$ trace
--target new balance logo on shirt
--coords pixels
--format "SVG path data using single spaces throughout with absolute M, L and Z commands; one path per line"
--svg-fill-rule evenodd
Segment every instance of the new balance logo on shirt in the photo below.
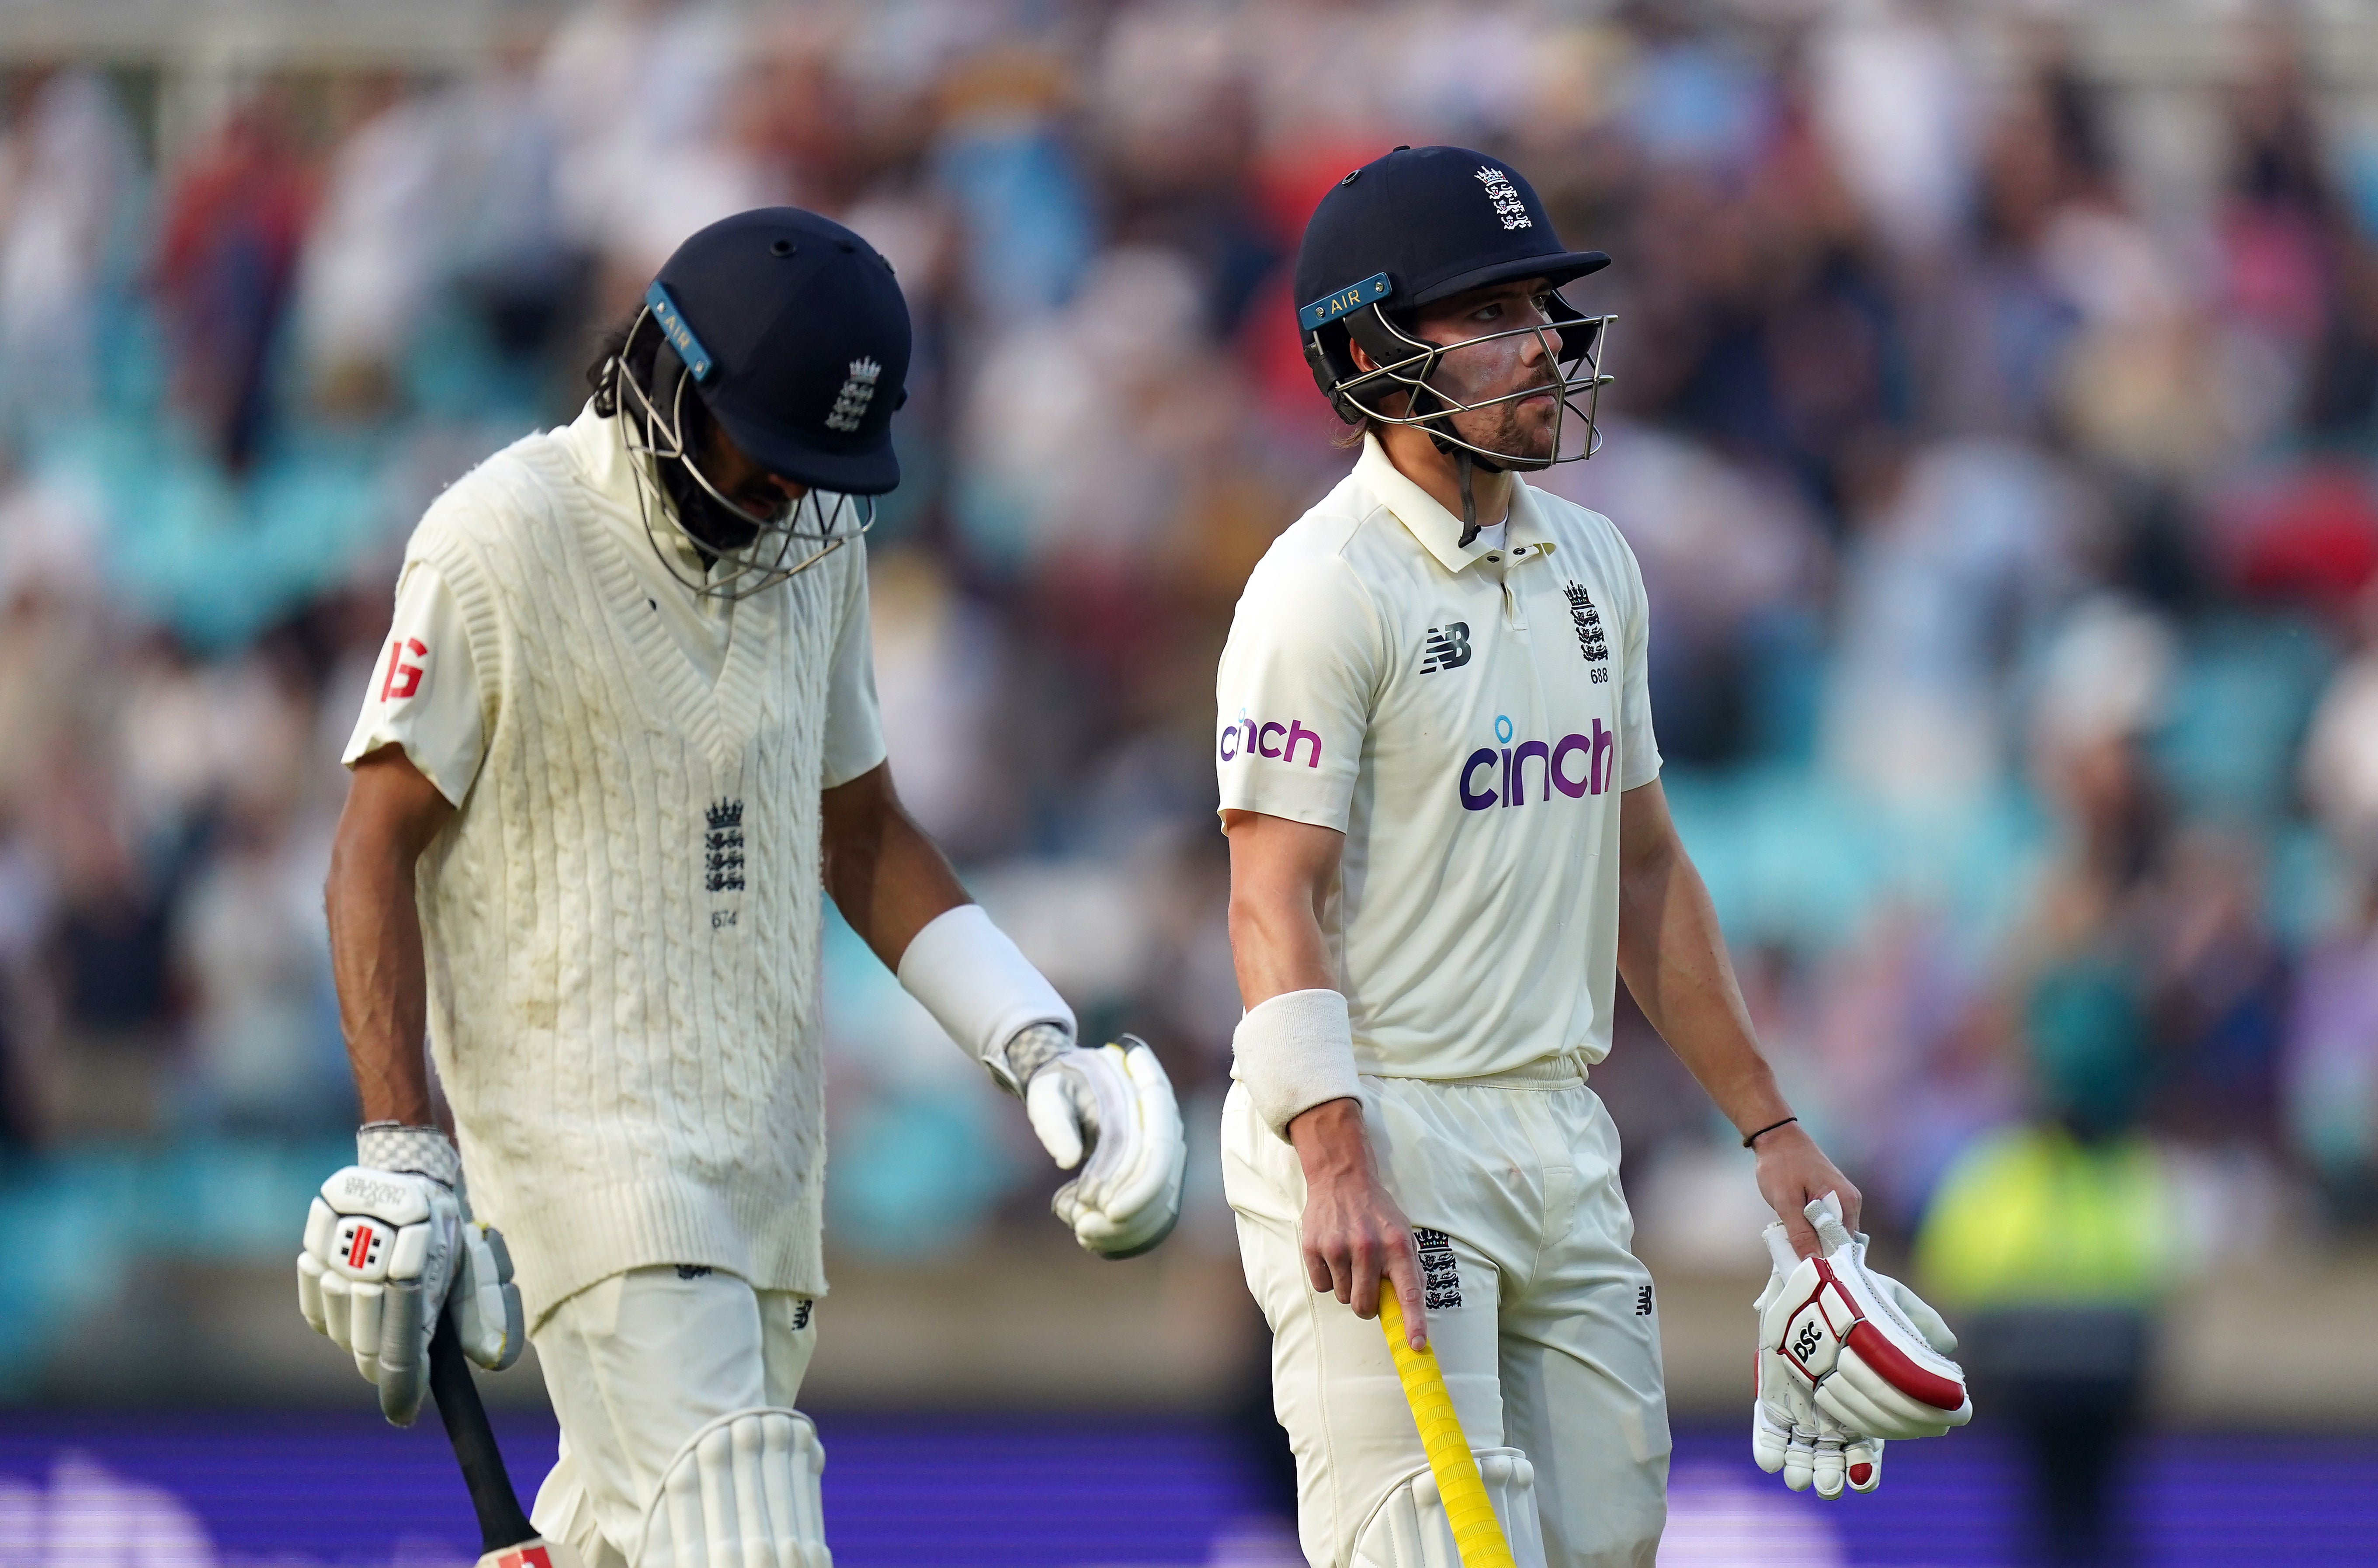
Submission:
M 1418 673 L 1426 674 L 1462 667 L 1471 661 L 1472 652 L 1470 641 L 1470 629 L 1467 623 L 1452 622 L 1441 628 L 1428 628 L 1423 658 Z

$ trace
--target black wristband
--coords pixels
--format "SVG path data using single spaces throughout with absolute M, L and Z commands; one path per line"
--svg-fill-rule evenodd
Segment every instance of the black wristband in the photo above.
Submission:
M 1744 1136 L 1742 1140 L 1742 1146 L 1747 1149 L 1752 1149 L 1759 1138 L 1780 1128 L 1796 1122 L 1799 1119 L 1796 1115 L 1787 1117 Z

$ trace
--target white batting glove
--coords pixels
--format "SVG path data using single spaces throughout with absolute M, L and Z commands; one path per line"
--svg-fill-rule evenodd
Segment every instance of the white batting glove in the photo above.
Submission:
M 1753 1460 L 1768 1474 L 1781 1473 L 1788 1489 L 1797 1491 L 1814 1489 L 1824 1498 L 1837 1497 L 1844 1489 L 1871 1492 L 1878 1485 L 1884 1442 L 1848 1430 L 1818 1407 L 1807 1382 L 1794 1372 L 1780 1351 L 1769 1347 L 1763 1341 L 1757 1352 L 1752 1431 Z M 1772 1263 L 1770 1281 L 1753 1305 L 1763 1324 L 1767 1311 L 1780 1296 L 1799 1264 L 1783 1225 L 1774 1223 L 1764 1232 Z
M 440 1312 L 451 1306 L 464 1349 L 482 1365 L 498 1369 L 516 1360 L 524 1336 L 521 1304 L 499 1234 L 471 1220 L 461 1190 L 461 1161 L 438 1130 L 377 1122 L 358 1131 L 358 1164 L 333 1174 L 310 1206 L 298 1267 L 301 1311 L 310 1324 L 354 1356 L 362 1376 L 378 1386 L 383 1414 L 396 1426 L 412 1424 L 427 1386 L 429 1340 Z
M 1866 1237 L 1846 1232 L 1837 1199 L 1831 1194 L 1806 1206 L 1821 1251 L 1807 1261 L 1794 1257 L 1781 1223 L 1769 1227 L 1765 1236 L 1774 1268 L 1759 1300 L 1759 1393 L 1754 1410 L 1753 1454 L 1765 1469 L 1784 1471 L 1787 1486 L 1816 1485 L 1822 1495 L 1837 1495 L 1844 1478 L 1854 1490 L 1868 1490 L 1879 1481 L 1882 1441 L 1939 1435 L 1972 1418 L 1962 1368 L 1951 1358 L 1957 1341 L 1939 1314 L 1904 1285 L 1865 1266 Z
M 473 1219 L 466 1191 L 457 1191 L 462 1220 L 461 1234 L 462 1246 L 458 1275 L 448 1296 L 447 1311 L 454 1323 L 461 1346 L 469 1359 L 488 1371 L 505 1371 L 517 1361 L 526 1343 L 523 1307 L 507 1245 L 499 1230 Z
M 1082 1169 L 1053 1194 L 1051 1208 L 1087 1251 L 1115 1261 L 1151 1251 L 1170 1234 L 1179 1217 L 1185 1162 L 1185 1138 L 1175 1095 L 1160 1064 L 1146 1043 L 1132 1035 L 1095 1049 L 1075 1049 L 1063 1031 L 1045 1023 L 1024 1029 L 1003 1052 L 1003 1064 L 1023 1085 L 1031 1127 L 1061 1169 Z

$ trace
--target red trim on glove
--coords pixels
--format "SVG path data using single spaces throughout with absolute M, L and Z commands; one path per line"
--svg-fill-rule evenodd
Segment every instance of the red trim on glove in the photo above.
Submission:
M 1846 1335 L 1844 1342 L 1900 1392 L 1946 1413 L 1953 1413 L 1964 1404 L 1964 1391 L 1957 1382 L 1920 1367 L 1862 1315 Z

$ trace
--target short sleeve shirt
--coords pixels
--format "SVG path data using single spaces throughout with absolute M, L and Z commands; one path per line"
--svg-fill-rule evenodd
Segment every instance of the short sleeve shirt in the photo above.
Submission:
M 488 723 L 477 677 L 477 660 L 494 652 L 474 649 L 453 592 L 428 561 L 408 557 L 400 577 L 391 628 L 342 760 L 348 766 L 388 744 L 402 746 L 412 763 L 452 805 L 461 806 L 481 764 Z M 679 652 L 713 685 L 724 668 L 733 628 L 734 603 L 696 594 L 687 581 L 728 569 L 706 564 L 673 523 L 654 535 L 605 512 L 603 525 L 618 528 L 651 613 L 659 617 Z M 829 677 L 821 773 L 823 787 L 833 788 L 875 768 L 886 755 L 874 685 L 865 570 L 850 570 Z M 608 490 L 627 482 L 611 422 L 598 419 L 589 411 L 565 435 L 595 484 Z M 664 563 L 661 550 L 673 551 L 676 560 Z
M 1329 827 L 1346 834 L 1340 873 L 1323 915 L 1353 1022 L 1358 1066 L 1365 1072 L 1436 1079 L 1482 1076 L 1564 1054 L 1598 1061 L 1608 1050 L 1616 956 L 1618 796 L 1659 774 L 1647 688 L 1646 598 L 1633 555 L 1608 519 L 1518 482 L 1505 535 L 1459 545 L 1460 521 L 1395 469 L 1371 439 L 1352 474 L 1279 538 L 1255 569 L 1238 605 L 1218 678 L 1216 756 L 1221 806 Z

